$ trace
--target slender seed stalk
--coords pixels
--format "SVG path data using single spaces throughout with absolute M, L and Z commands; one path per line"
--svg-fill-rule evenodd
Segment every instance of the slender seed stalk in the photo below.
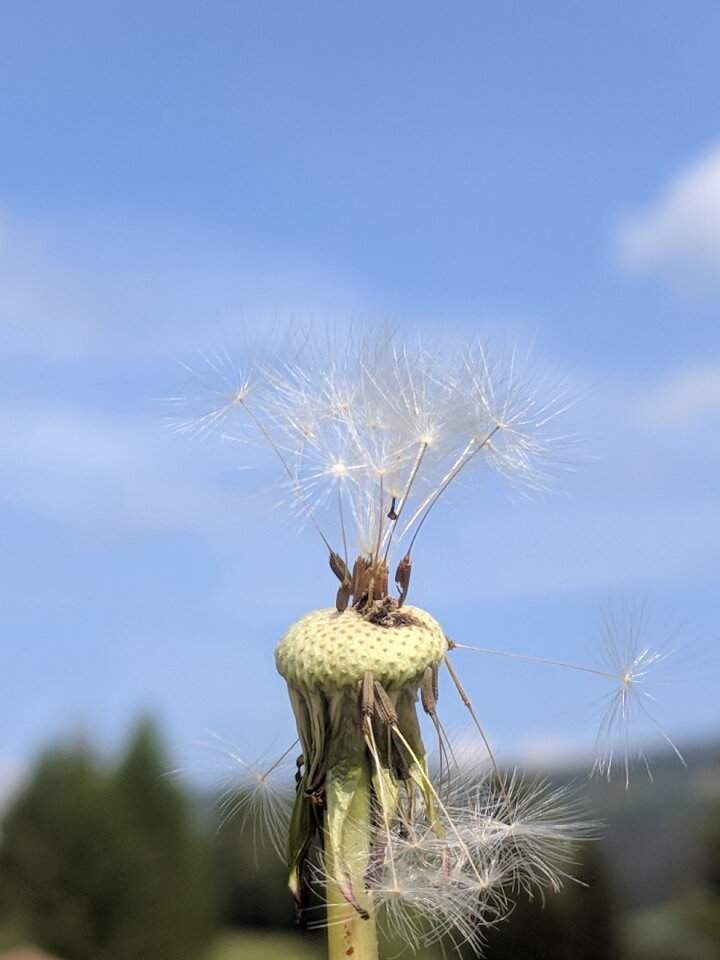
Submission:
M 411 472 L 394 519 L 387 536 L 387 542 L 383 559 L 387 562 L 392 542 L 393 537 L 397 529 L 398 523 L 411 493 L 413 484 L 420 468 L 424 457 L 429 445 L 426 440 L 422 445 Z
M 498 423 L 481 442 L 475 438 L 469 443 L 461 455 L 435 491 L 420 505 L 407 525 L 406 530 L 409 530 L 418 517 L 422 513 L 418 524 L 412 536 L 405 554 L 408 559 L 420 531 L 435 504 L 460 473 L 491 441 L 501 427 Z

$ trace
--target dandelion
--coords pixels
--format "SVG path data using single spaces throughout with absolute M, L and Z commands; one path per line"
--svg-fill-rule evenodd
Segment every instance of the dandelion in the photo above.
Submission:
M 324 884 L 330 960 L 377 958 L 376 924 L 380 920 L 414 946 L 443 938 L 480 948 L 483 931 L 507 915 L 515 892 L 557 890 L 567 875 L 573 842 L 588 835 L 588 827 L 564 792 L 499 771 L 472 704 L 451 661 L 450 652 L 463 649 L 510 657 L 514 655 L 451 641 L 431 613 L 408 603 L 415 550 L 424 528 L 451 491 L 494 474 L 530 491 L 547 486 L 558 467 L 566 466 L 572 439 L 561 426 L 569 402 L 565 389 L 552 389 L 519 354 L 474 343 L 459 351 L 434 351 L 421 344 L 398 344 L 393 336 L 379 331 L 324 339 L 307 335 L 285 345 L 281 355 L 243 373 L 225 358 L 210 357 L 211 404 L 189 425 L 202 433 L 212 429 L 235 440 L 259 439 L 275 458 L 293 508 L 313 526 L 328 552 L 329 567 L 336 580 L 333 606 L 308 613 L 291 626 L 275 648 L 276 666 L 287 685 L 302 751 L 287 839 L 289 885 L 300 912 L 305 911 L 312 882 Z M 437 712 L 440 668 L 444 668 L 469 711 L 489 754 L 489 771 L 471 781 L 456 759 Z M 437 732 L 446 775 L 432 777 L 417 715 L 417 699 Z M 631 688 L 650 661 L 638 653 Z M 608 707 L 608 729 L 627 701 Z M 323 850 L 320 864 L 312 859 L 316 840 Z M 611 669 L 594 672 L 605 678 L 617 676 Z

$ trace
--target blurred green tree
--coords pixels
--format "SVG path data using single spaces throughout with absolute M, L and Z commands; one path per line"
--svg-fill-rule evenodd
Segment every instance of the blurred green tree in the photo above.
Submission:
M 700 883 L 669 908 L 677 918 L 680 926 L 687 931 L 689 940 L 694 942 L 695 955 L 702 960 L 720 958 L 720 804 L 716 803 L 707 806 L 701 827 L 694 831 L 702 840 L 702 855 Z
M 105 768 L 86 744 L 47 752 L 3 821 L 3 842 L 0 848 L 0 912 L 4 922 L 33 942 L 69 960 L 195 960 L 214 927 L 214 891 L 208 842 L 199 827 L 190 804 L 178 786 L 164 776 L 167 766 L 159 740 L 152 724 L 146 721 L 135 731 L 126 754 L 116 771 Z
M 622 956 L 617 932 L 616 913 L 607 872 L 600 848 L 593 844 L 587 844 L 578 850 L 577 862 L 561 894 L 549 893 L 544 901 L 522 898 L 506 922 L 489 931 L 484 956 L 485 960 L 608 960 L 618 960 Z
M 251 926 L 292 929 L 295 918 L 295 910 L 291 894 L 288 889 L 286 863 L 263 828 L 261 815 L 252 809 L 242 790 L 225 797 L 222 807 L 222 820 L 216 831 L 215 860 L 219 884 L 223 925 L 244 927 Z

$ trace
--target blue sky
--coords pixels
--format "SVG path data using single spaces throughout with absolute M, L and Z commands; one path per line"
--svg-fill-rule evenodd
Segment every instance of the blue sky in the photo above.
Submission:
M 576 391 L 575 428 L 585 437 L 586 460 L 554 496 L 523 501 L 490 487 L 484 500 L 445 508 L 426 540 L 424 556 L 447 555 L 441 572 L 415 565 L 414 601 L 433 610 L 453 636 L 484 645 L 587 662 L 595 656 L 603 604 L 647 604 L 649 642 L 677 634 L 687 646 L 674 688 L 665 689 L 657 712 L 680 742 L 717 733 L 718 569 L 720 565 L 720 118 L 718 114 L 720 8 L 711 2 L 391 4 L 23 2 L 4 3 L 0 23 L 0 416 L 6 439 L 0 459 L 0 729 L 0 782 L 11 783 L 46 742 L 83 730 L 111 749 L 141 709 L 158 714 L 180 763 L 201 778 L 192 744 L 212 733 L 251 754 L 293 738 L 290 712 L 272 661 L 273 642 L 298 615 L 331 601 L 333 586 L 319 545 L 276 507 L 282 496 L 271 477 L 244 467 L 236 449 L 169 437 L 160 400 L 185 389 L 176 360 L 298 320 L 335 324 L 379 322 L 457 339 L 479 334 L 532 343 L 541 361 L 568 375 Z M 457 665 L 491 734 L 507 755 L 556 756 L 592 748 L 592 718 L 579 708 L 605 691 L 573 675 L 469 655 Z M 447 690 L 442 703 L 452 724 L 463 721 Z

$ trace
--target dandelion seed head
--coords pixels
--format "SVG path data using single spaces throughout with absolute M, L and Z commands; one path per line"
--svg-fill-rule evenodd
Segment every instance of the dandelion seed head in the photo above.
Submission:
M 202 436 L 213 432 L 245 440 L 253 436 L 274 452 L 294 511 L 317 526 L 328 543 L 348 542 L 349 549 L 381 555 L 402 550 L 457 479 L 466 484 L 485 469 L 500 472 L 522 486 L 543 486 L 555 439 L 547 433 L 546 424 L 560 414 L 555 397 L 541 399 L 541 385 L 527 361 L 521 364 L 514 352 L 475 343 L 461 351 L 433 350 L 418 341 L 403 343 L 385 330 L 373 329 L 326 336 L 298 335 L 277 354 L 243 367 L 226 352 L 206 353 L 200 370 L 190 376 L 205 398 L 205 408 L 185 423 L 186 429 Z

